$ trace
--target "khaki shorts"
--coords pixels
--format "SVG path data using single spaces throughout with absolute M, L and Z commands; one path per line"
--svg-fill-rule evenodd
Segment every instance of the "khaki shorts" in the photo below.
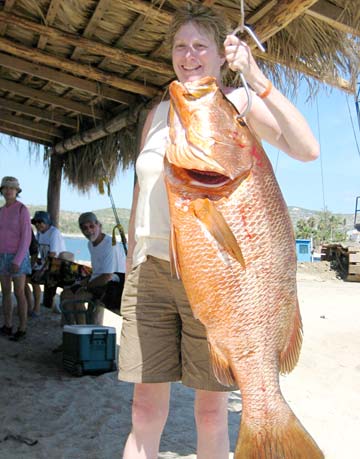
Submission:
M 129 382 L 140 383 L 155 383 L 180 381 L 191 388 L 214 391 L 232 391 L 235 387 L 226 387 L 220 384 L 214 376 L 209 358 L 208 345 L 204 326 L 194 318 L 185 292 L 182 283 L 170 274 L 170 266 L 169 262 L 149 256 L 146 261 L 135 268 L 129 274 L 125 283 L 122 300 L 122 310 L 123 320 L 119 359 L 119 379 Z

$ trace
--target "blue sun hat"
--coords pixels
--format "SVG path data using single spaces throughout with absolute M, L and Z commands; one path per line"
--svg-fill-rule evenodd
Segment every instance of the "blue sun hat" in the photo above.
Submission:
M 33 224 L 42 222 L 46 224 L 51 225 L 51 218 L 49 213 L 45 211 L 36 211 L 33 218 L 31 219 L 31 223 Z

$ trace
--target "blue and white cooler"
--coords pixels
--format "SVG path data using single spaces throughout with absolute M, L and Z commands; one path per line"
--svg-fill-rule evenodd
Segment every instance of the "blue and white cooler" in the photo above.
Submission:
M 63 329 L 63 365 L 66 370 L 72 374 L 79 376 L 93 373 L 97 374 L 116 370 L 116 364 L 115 360 L 116 352 L 116 329 L 113 327 L 98 325 L 65 325 Z

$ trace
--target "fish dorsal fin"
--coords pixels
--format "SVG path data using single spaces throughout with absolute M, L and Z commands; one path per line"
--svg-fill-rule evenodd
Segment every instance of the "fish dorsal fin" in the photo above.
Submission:
M 177 241 L 176 230 L 174 225 L 171 225 L 170 234 L 170 248 L 169 246 L 170 261 L 171 275 L 174 276 L 175 274 L 178 279 L 181 279 L 181 275 L 179 262 L 178 251 Z
M 198 199 L 194 201 L 192 205 L 194 214 L 205 226 L 210 233 L 221 246 L 241 264 L 244 269 L 245 267 L 245 261 L 240 247 L 233 233 L 222 214 L 222 213 L 217 210 L 214 203 L 207 198 L 203 199 Z
M 234 376 L 228 361 L 221 351 L 216 345 L 212 344 L 208 341 L 210 358 L 212 363 L 214 374 L 217 380 L 223 385 L 228 386 L 232 386 L 236 384 Z
M 280 373 L 283 374 L 289 373 L 293 370 L 296 365 L 298 361 L 302 344 L 302 339 L 303 335 L 302 330 L 302 323 L 298 300 L 297 301 L 296 309 L 293 324 L 292 331 L 284 349 L 280 354 Z

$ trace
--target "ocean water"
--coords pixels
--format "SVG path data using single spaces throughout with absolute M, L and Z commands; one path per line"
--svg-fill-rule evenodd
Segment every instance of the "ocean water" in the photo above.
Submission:
M 75 259 L 75 261 L 90 261 L 90 255 L 89 253 L 87 244 L 88 240 L 84 237 L 77 237 L 65 236 L 64 239 L 65 239 L 66 251 L 68 251 L 74 253 Z

